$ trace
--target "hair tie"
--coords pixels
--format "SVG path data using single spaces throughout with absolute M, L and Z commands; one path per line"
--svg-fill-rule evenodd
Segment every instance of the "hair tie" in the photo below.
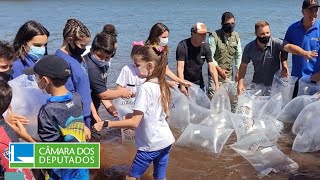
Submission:
M 138 46 L 136 45 L 140 46 L 144 46 L 144 42 L 142 41 L 133 41 L 132 44 L 132 46 Z
M 154 45 L 152 46 L 155 52 L 159 55 L 162 54 L 160 53 L 164 51 L 164 47 L 156 45 Z

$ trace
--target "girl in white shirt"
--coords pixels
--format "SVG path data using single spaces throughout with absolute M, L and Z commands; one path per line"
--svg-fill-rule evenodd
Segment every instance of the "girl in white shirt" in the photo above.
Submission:
M 142 46 L 136 50 L 133 56 L 134 64 L 137 73 L 140 78 L 146 78 L 146 80 L 140 87 L 137 93 L 133 110 L 133 113 L 127 114 L 124 120 L 118 121 L 111 121 L 99 122 L 94 125 L 94 128 L 99 132 L 103 127 L 112 128 L 136 128 L 135 141 L 138 151 L 136 155 L 129 174 L 126 179 L 131 180 L 140 178 L 144 173 L 152 162 L 154 166 L 154 179 L 161 180 L 165 179 L 170 149 L 175 140 L 166 120 L 169 114 L 169 104 L 171 96 L 169 85 L 165 79 L 166 68 L 167 64 L 167 55 L 166 51 L 162 51 L 152 46 L 148 45 L 149 46 Z
M 146 79 L 147 78 L 141 77 L 139 77 L 137 73 L 137 69 L 135 66 L 134 62 L 131 64 L 129 64 L 123 67 L 117 79 L 116 84 L 119 86 L 116 88 L 126 88 L 133 92 L 135 95 L 138 89 Z M 135 41 L 131 44 L 133 45 L 130 56 L 132 60 L 134 60 L 133 55 L 134 57 L 135 52 L 144 45 L 142 41 L 138 42 L 135 42 Z

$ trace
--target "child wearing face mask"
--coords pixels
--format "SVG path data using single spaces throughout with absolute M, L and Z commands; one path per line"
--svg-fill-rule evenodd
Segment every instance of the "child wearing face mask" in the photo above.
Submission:
M 12 77 L 13 71 L 11 66 L 14 58 L 14 52 L 13 47 L 6 42 L 0 41 L 0 80 L 5 80 L 3 81 L 8 82 Z M 26 124 L 30 123 L 29 122 L 25 117 L 18 115 L 12 113 L 11 108 L 10 106 L 8 110 L 9 111 L 6 111 L 3 115 L 7 123 L 12 123 L 14 124 L 18 121 L 25 125 Z
M 132 64 L 129 64 L 123 67 L 116 81 L 117 86 L 118 85 L 117 89 L 121 89 L 125 88 L 128 89 L 134 93 L 132 94 L 135 94 L 142 83 L 145 82 L 146 77 L 142 74 L 138 73 L 140 72 L 133 62 L 132 61 Z M 133 57 L 136 51 L 142 47 L 144 46 L 143 40 L 138 42 L 134 41 L 132 44 L 133 47 L 132 48 L 130 56 L 132 60 L 133 61 Z
M 112 100 L 120 97 L 123 98 L 129 98 L 132 96 L 132 92 L 126 89 L 115 90 L 107 88 L 107 77 L 108 77 L 107 73 L 110 66 L 111 58 L 114 53 L 115 49 L 116 40 L 115 36 L 110 35 L 103 32 L 96 35 L 92 43 L 91 50 L 88 54 L 84 56 L 85 61 L 88 67 L 88 72 L 90 83 L 91 90 L 91 94 L 95 108 L 98 109 L 100 105 L 103 100 Z M 107 109 L 109 112 L 111 111 Z
M 81 55 L 82 55 L 85 50 L 86 45 L 90 42 L 90 33 L 87 27 L 83 23 L 76 19 L 68 19 L 63 31 L 63 36 L 64 40 L 61 48 L 57 50 L 55 54 L 65 60 L 69 64 L 71 71 L 71 76 L 68 80 L 66 84 L 66 88 L 71 92 L 77 92 L 81 97 L 83 105 L 83 111 L 84 115 L 85 123 L 87 127 L 92 127 L 90 126 L 91 120 L 91 111 L 93 118 L 97 121 L 101 121 L 100 117 L 99 117 L 95 108 L 92 102 L 91 95 L 90 84 L 87 70 L 87 66 Z
M 85 142 L 89 135 L 89 129 L 85 127 L 81 97 L 76 93 L 68 91 L 65 85 L 71 74 L 71 71 L 67 62 L 66 62 L 60 57 L 56 55 L 46 55 L 37 62 L 33 68 L 29 68 L 24 71 L 28 75 L 35 75 L 39 89 L 42 89 L 51 95 L 46 104 L 41 107 L 38 116 L 38 133 L 41 141 L 46 142 Z M 78 179 L 89 180 L 89 169 L 49 169 L 47 170 L 42 170 L 38 179 Z
M 13 73 L 12 77 L 15 78 L 23 74 L 23 70 L 28 67 L 33 67 L 36 62 L 43 56 L 46 54 L 47 50 L 46 48 L 48 40 L 49 35 L 50 35 L 47 29 L 39 23 L 31 20 L 32 21 L 28 21 L 21 26 L 16 35 L 13 44 L 15 53 L 17 54 L 17 59 L 14 61 L 12 69 L 13 69 Z
M 166 171 L 168 164 L 169 154 L 171 147 L 175 140 L 167 122 L 166 119 L 169 115 L 169 107 L 171 96 L 169 85 L 165 79 L 166 68 L 167 64 L 167 55 L 166 51 L 162 51 L 150 45 L 140 47 L 134 52 L 133 57 L 134 63 L 138 74 L 147 79 L 140 87 L 136 96 L 133 110 L 133 113 L 126 115 L 125 119 L 118 121 L 107 121 L 96 123 L 93 127 L 99 132 L 103 127 L 110 128 L 136 128 L 135 141 L 138 150 L 130 170 L 130 172 L 126 179 L 140 179 L 151 163 L 153 163 L 154 171 L 154 179 L 162 180 L 166 178 Z
M 168 43 L 169 31 L 168 27 L 162 23 L 157 23 L 153 25 L 150 31 L 148 39 L 146 41 L 146 45 L 151 45 L 159 49 L 159 50 L 163 50 L 167 52 L 165 53 L 169 53 Z M 174 81 L 167 81 L 172 85 L 181 84 L 185 86 L 190 86 L 190 82 L 189 82 L 185 80 L 181 79 L 174 74 L 170 69 L 168 65 L 166 67 L 166 76 L 167 76 Z

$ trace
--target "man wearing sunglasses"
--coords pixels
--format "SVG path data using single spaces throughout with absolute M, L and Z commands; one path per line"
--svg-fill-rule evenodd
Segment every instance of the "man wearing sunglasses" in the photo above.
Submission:
M 212 53 L 212 57 L 214 65 L 215 65 L 219 75 L 219 83 L 223 83 L 227 80 L 233 80 L 234 76 L 237 81 L 238 71 L 233 72 L 233 64 L 236 68 L 238 70 L 241 62 L 242 52 L 240 38 L 238 33 L 234 31 L 235 23 L 235 19 L 234 15 L 230 12 L 224 12 L 221 18 L 221 28 L 209 34 L 208 42 L 210 46 Z M 208 89 L 208 95 L 211 100 L 215 90 L 214 88 L 214 84 L 210 75 L 208 81 L 209 82 Z

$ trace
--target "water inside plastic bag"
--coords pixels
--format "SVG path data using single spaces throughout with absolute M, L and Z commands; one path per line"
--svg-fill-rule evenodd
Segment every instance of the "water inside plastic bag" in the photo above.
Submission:
M 233 128 L 233 126 L 231 118 L 232 118 L 231 113 L 225 110 L 224 109 L 221 113 L 213 115 L 214 114 L 211 114 L 200 123 L 198 124 L 200 125 L 213 127 L 217 129 L 218 128 L 234 129 Z
M 244 115 L 238 114 L 233 114 L 231 119 L 237 136 L 237 140 L 239 141 L 244 138 L 253 134 L 261 132 L 264 132 L 268 138 L 272 141 L 276 140 L 280 135 L 275 123 L 267 118 L 254 118 L 248 117 Z
M 178 146 L 187 147 L 194 149 L 204 150 L 213 153 L 219 154 L 222 150 L 224 145 L 233 131 L 233 129 L 216 129 L 212 127 L 204 126 L 190 123 L 175 144 Z
M 26 127 L 27 132 L 35 139 L 40 139 L 38 135 L 38 114 L 40 109 L 47 101 L 50 96 L 44 93 L 39 89 L 36 81 L 33 76 L 22 75 L 8 82 L 12 88 L 12 98 L 11 105 L 13 113 L 19 115 L 26 117 L 29 121 L 29 123 Z
M 244 93 L 238 96 L 238 103 L 237 107 L 236 114 L 243 114 L 249 117 L 258 117 L 259 114 L 261 110 L 265 103 L 269 100 L 269 96 L 259 96 L 264 92 L 261 90 L 246 90 Z
M 283 77 L 283 79 L 280 75 L 280 69 L 274 76 L 272 85 L 271 90 L 270 96 L 277 95 L 275 94 L 281 93 L 282 97 L 283 106 L 285 106 L 292 98 L 295 85 L 295 84 L 298 79 L 298 78 L 293 76 Z
M 320 121 L 319 122 L 320 108 L 320 101 L 316 101 L 306 106 L 301 112 L 298 116 L 292 127 L 292 132 L 297 135 L 299 133 L 305 130 L 305 127 L 309 126 L 309 124 L 317 123 L 316 127 L 319 127 Z M 315 123 L 314 121 L 315 119 Z
M 125 98 L 118 98 L 116 99 L 112 100 L 113 104 L 118 112 L 119 116 L 119 119 L 123 119 L 125 115 L 129 113 L 133 113 L 133 109 L 135 98 L 123 99 Z M 121 130 L 122 142 L 125 143 L 134 144 L 135 132 L 135 130 L 134 129 L 130 129 L 122 128 Z
M 190 117 L 189 102 L 187 97 L 182 93 L 181 93 L 179 89 L 176 88 L 171 90 L 172 100 L 170 107 L 170 115 L 168 121 L 169 125 L 174 128 L 179 129 L 183 129 L 187 127 L 190 122 Z
M 201 86 L 192 83 L 190 87 L 188 88 L 189 96 L 188 98 L 193 102 L 202 107 L 209 109 L 210 107 L 210 100 L 206 94 L 200 87 Z
M 210 105 L 210 109 L 213 110 L 216 114 L 220 113 L 224 110 L 231 111 L 231 108 L 229 96 L 225 88 L 223 87 L 219 87 L 221 88 L 217 91 L 216 91 L 211 100 Z
M 281 111 L 277 118 L 279 120 L 283 122 L 290 123 L 294 123 L 301 111 L 308 105 L 314 102 L 319 100 L 319 98 L 318 94 L 314 94 L 316 95 L 302 95 L 295 98 L 290 101 Z
M 190 101 L 189 102 L 190 118 L 190 122 L 194 124 L 198 124 L 200 123 L 210 115 L 213 117 L 216 113 L 215 112 L 211 110 L 200 106 Z
M 284 154 L 266 137 L 264 133 L 257 133 L 259 134 L 254 134 L 243 139 L 229 146 L 233 149 L 252 164 L 252 165 L 256 170 L 261 177 L 268 175 L 272 171 L 277 172 L 281 171 L 286 173 L 290 173 L 294 172 L 299 168 L 298 164 Z
M 259 112 L 259 113 L 258 117 L 269 116 L 271 116 L 275 118 L 280 114 L 282 107 L 282 96 L 281 92 L 270 97 L 270 99 L 264 104 L 262 108 Z
M 297 94 L 298 96 L 303 95 L 314 95 L 316 93 L 320 91 L 320 82 L 318 82 L 315 84 L 311 83 L 310 77 L 303 77 L 299 79 L 299 83 L 298 94 Z

